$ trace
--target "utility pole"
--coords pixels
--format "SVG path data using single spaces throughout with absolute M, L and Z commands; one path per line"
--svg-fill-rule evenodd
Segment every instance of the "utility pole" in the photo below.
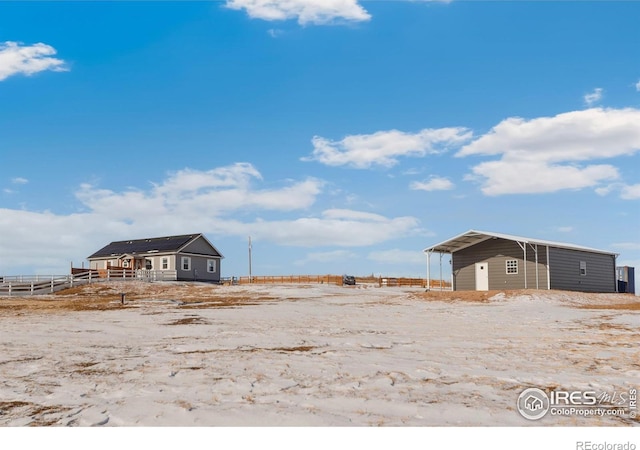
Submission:
M 249 283 L 252 283 L 252 249 L 251 236 L 249 236 L 248 239 L 248 245 L 249 265 Z

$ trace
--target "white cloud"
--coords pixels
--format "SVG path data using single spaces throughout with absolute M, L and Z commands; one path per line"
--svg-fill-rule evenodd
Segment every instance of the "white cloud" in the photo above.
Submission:
M 453 183 L 448 179 L 443 177 L 432 176 L 429 180 L 421 182 L 412 182 L 409 189 L 414 190 L 435 191 L 444 190 L 450 190 L 455 187 Z
M 14 184 L 23 185 L 28 183 L 29 181 L 28 179 L 21 177 L 16 177 L 11 179 L 11 183 Z
M 288 211 L 307 208 L 312 205 L 324 184 L 323 181 L 311 178 L 277 189 L 254 190 L 251 186 L 252 180 L 262 180 L 261 174 L 251 164 L 238 163 L 233 165 L 206 171 L 186 169 L 173 173 L 162 184 L 154 184 L 149 192 L 131 190 L 119 193 L 103 189 L 97 189 L 89 184 L 83 184 L 76 195 L 78 199 L 96 213 L 121 219 L 135 217 L 142 214 L 149 216 L 163 215 L 169 211 L 200 215 L 200 210 L 206 208 L 209 214 L 218 214 L 246 209 Z
M 411 176 L 418 175 L 423 172 L 424 169 L 416 168 L 411 168 L 406 170 L 401 174 L 407 176 Z
M 57 71 L 66 71 L 65 62 L 51 56 L 56 54 L 56 50 L 52 47 L 42 43 L 26 46 L 16 42 L 8 41 L 0 44 L 0 81 L 17 74 L 31 75 L 35 73 L 48 70 Z
M 412 234 L 420 234 L 419 221 L 414 217 L 408 216 L 392 218 L 373 217 L 370 221 L 365 218 L 348 218 L 344 215 L 340 217 L 335 217 L 332 209 L 322 213 L 321 217 L 306 217 L 284 221 L 257 221 L 245 224 L 234 224 L 234 229 L 242 229 L 247 230 L 239 235 L 248 234 L 283 245 L 306 247 L 324 246 L 329 245 L 345 247 L 355 247 L 372 245 Z M 353 216 L 360 216 L 359 212 L 354 212 Z
M 322 193 L 325 185 L 323 181 L 311 178 L 290 182 L 278 188 L 264 189 L 254 186 L 263 179 L 261 173 L 251 164 L 240 163 L 206 171 L 186 169 L 171 174 L 162 182 L 150 185 L 147 189 L 117 191 L 84 184 L 75 192 L 83 211 L 68 215 L 22 210 L 0 209 L 0 235 L 4 237 L 0 242 L 0 273 L 7 273 L 37 261 L 40 267 L 57 267 L 66 272 L 71 259 L 78 265 L 89 254 L 109 241 L 134 237 L 202 232 L 217 236 L 245 237 L 249 234 L 256 239 L 289 246 L 316 247 L 332 246 L 351 247 L 371 245 L 420 232 L 419 221 L 414 217 L 388 217 L 368 212 L 343 209 L 328 209 L 318 213 L 308 211 Z M 264 220 L 259 214 L 277 212 L 283 218 L 276 220 Z
M 594 159 L 599 160 L 633 154 L 640 150 L 640 110 L 631 108 L 621 109 L 593 109 L 570 112 L 551 117 L 543 117 L 530 120 L 519 118 L 509 118 L 499 123 L 491 131 L 465 146 L 455 155 L 460 157 L 474 155 L 501 155 L 501 160 L 484 162 L 476 165 L 466 179 L 482 182 L 482 191 L 487 195 L 497 195 L 519 193 L 536 193 L 553 192 L 564 189 L 578 189 L 596 186 L 601 183 L 617 179 L 619 175 L 617 168 L 607 164 L 583 165 L 578 163 Z
M 607 185 L 601 186 L 595 189 L 595 193 L 598 195 L 602 196 L 606 196 L 607 195 L 617 188 L 621 184 L 619 183 L 612 183 Z
M 618 191 L 620 194 L 620 198 L 627 200 L 631 200 L 640 199 L 640 184 L 630 185 L 618 182 L 616 183 L 612 183 L 595 189 L 595 192 L 599 195 L 604 196 L 608 195 L 613 192 Z
M 392 264 L 426 264 L 426 259 L 425 254 L 421 251 L 411 251 L 396 249 L 390 249 L 392 250 L 376 251 L 369 253 L 368 259 L 379 263 Z
M 366 135 L 350 135 L 339 141 L 332 141 L 316 135 L 312 141 L 314 149 L 311 155 L 301 159 L 305 161 L 316 161 L 329 166 L 341 166 L 346 165 L 360 169 L 370 168 L 374 165 L 389 167 L 396 165 L 399 157 L 422 157 L 428 154 L 439 153 L 467 141 L 473 136 L 467 128 L 456 128 L 424 129 L 416 133 L 407 133 L 396 130 L 382 131 Z
M 631 200 L 640 199 L 640 184 L 636 184 L 634 185 L 626 185 L 622 187 L 621 192 L 621 197 L 622 199 Z
M 266 32 L 273 38 L 277 38 L 284 34 L 284 31 L 280 29 L 270 29 Z
M 593 92 L 584 95 L 584 102 L 585 102 L 587 106 L 591 106 L 598 102 L 602 99 L 603 95 L 603 89 L 601 88 L 595 88 Z
M 351 22 L 368 21 L 371 17 L 367 11 L 355 0 L 227 0 L 226 7 L 237 10 L 245 9 L 249 17 L 270 21 L 296 19 L 300 25 L 313 24 L 320 25 L 338 22 Z
M 344 209 L 330 209 L 323 212 L 323 216 L 328 219 L 340 219 L 353 220 L 364 221 L 379 222 L 383 222 L 387 219 L 384 216 L 373 213 L 363 212 Z
M 636 250 L 640 251 L 640 242 L 619 242 L 621 243 L 616 243 L 612 244 L 613 247 L 625 250 L 635 251 Z
M 574 228 L 573 226 L 557 226 L 556 228 L 555 226 L 555 231 L 565 233 L 571 232 L 575 229 Z
M 640 92 L 640 79 L 635 85 L 636 90 L 639 92 Z
M 591 187 L 601 182 L 618 178 L 619 174 L 616 168 L 610 165 L 592 165 L 584 167 L 569 165 L 554 165 L 543 162 L 527 161 L 512 161 L 504 160 L 481 163 L 473 168 L 473 175 L 465 177 L 469 181 L 483 180 L 482 192 L 488 195 L 551 193 L 559 190 L 570 189 L 579 189 Z
M 304 259 L 295 261 L 295 265 L 304 265 L 308 263 L 330 263 L 334 264 L 345 260 L 352 259 L 356 258 L 358 256 L 355 253 L 347 250 L 333 250 L 335 251 L 321 252 L 313 252 L 308 254 Z

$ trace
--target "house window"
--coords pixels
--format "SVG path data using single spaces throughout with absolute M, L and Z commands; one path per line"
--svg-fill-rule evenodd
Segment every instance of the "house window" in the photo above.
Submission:
M 586 261 L 580 261 L 579 265 L 580 269 L 580 275 L 582 276 L 586 276 L 587 272 Z
M 506 260 L 506 273 L 509 274 L 518 274 L 518 261 L 516 260 Z
M 189 257 L 183 257 L 182 256 L 181 261 L 182 270 L 187 271 L 189 271 L 191 268 L 191 258 Z
M 145 269 L 148 270 L 152 270 L 152 260 L 150 259 L 145 259 Z
M 216 271 L 216 260 L 210 259 L 208 260 L 207 261 L 207 272 L 211 273 L 215 273 Z
M 163 270 L 167 270 L 168 268 L 168 258 L 162 258 L 162 268 Z

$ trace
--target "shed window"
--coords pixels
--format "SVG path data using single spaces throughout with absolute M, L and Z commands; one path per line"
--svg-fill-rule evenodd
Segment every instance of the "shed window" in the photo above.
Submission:
M 187 271 L 189 271 L 191 268 L 191 258 L 189 257 L 183 257 L 181 258 L 182 266 L 182 270 Z
M 145 269 L 147 270 L 151 270 L 152 268 L 152 260 L 150 259 L 146 259 L 145 262 Z
M 586 261 L 580 261 L 579 265 L 580 269 L 580 275 L 582 276 L 586 276 L 587 272 Z
M 518 261 L 516 260 L 506 260 L 506 273 L 509 274 L 518 274 Z
M 163 270 L 167 270 L 168 268 L 168 258 L 162 258 L 162 268 Z
M 207 271 L 210 273 L 215 273 L 216 271 L 216 260 L 210 259 L 208 260 L 207 261 Z

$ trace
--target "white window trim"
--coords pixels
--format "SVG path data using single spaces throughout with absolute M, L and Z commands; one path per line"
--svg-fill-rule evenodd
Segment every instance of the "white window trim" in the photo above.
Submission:
M 518 261 L 517 259 L 512 259 L 510 260 L 506 260 L 505 263 L 505 268 L 506 274 L 511 275 L 517 275 L 519 270 L 519 266 Z M 509 269 L 511 268 L 515 268 L 515 271 L 510 271 Z M 515 263 L 515 265 L 511 266 L 510 267 L 509 263 Z
M 190 271 L 191 269 L 191 259 L 190 257 L 182 256 L 181 259 L 181 264 L 180 266 L 182 271 Z M 185 268 L 185 261 L 187 264 L 187 268 Z
M 163 257 L 161 260 L 161 264 L 162 270 L 166 270 L 169 269 L 169 261 L 168 257 Z
M 580 276 L 586 276 L 587 274 L 587 265 L 586 261 L 580 261 L 579 264 L 579 270 Z
M 215 273 L 217 269 L 217 261 L 214 259 L 208 259 L 207 262 L 207 272 L 210 273 Z M 214 263 L 211 265 L 213 266 L 213 270 L 210 270 L 210 263 Z

